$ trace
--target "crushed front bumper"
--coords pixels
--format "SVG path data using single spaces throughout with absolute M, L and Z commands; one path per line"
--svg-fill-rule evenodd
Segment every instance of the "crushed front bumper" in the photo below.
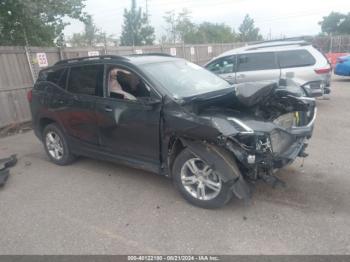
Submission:
M 247 173 L 256 178 L 259 176 L 259 172 L 270 173 L 292 163 L 297 157 L 307 157 L 305 150 L 307 146 L 307 141 L 312 135 L 315 122 L 317 115 L 317 110 L 315 106 L 312 111 L 307 115 L 305 113 L 305 121 L 306 125 L 299 126 L 286 129 L 277 125 L 269 123 L 261 123 L 261 127 L 266 124 L 264 131 L 262 131 L 263 128 L 250 134 L 245 134 L 245 137 L 241 136 L 227 139 L 225 146 L 228 150 L 232 152 L 241 164 L 241 166 Z M 259 123 L 255 121 L 252 122 L 246 121 L 247 125 L 255 130 Z M 253 128 L 253 122 L 255 126 Z

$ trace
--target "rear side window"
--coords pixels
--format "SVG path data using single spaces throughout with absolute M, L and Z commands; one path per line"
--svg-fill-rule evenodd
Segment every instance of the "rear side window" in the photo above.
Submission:
M 67 72 L 68 72 L 67 68 L 61 68 L 59 69 L 52 69 L 40 72 L 38 79 L 38 81 L 47 81 L 64 89 L 66 84 Z
M 70 70 L 68 84 L 68 91 L 72 93 L 79 94 L 91 95 L 96 96 L 103 96 L 103 77 L 104 65 L 85 65 L 87 66 L 72 67 Z
M 217 74 L 225 74 L 235 72 L 236 66 L 236 56 L 229 56 L 221 58 L 220 58 L 207 65 L 206 68 L 210 71 Z
M 277 69 L 278 67 L 277 62 L 276 64 L 275 54 L 272 52 L 267 52 L 265 53 L 257 53 L 245 54 L 239 55 L 239 59 L 238 70 L 239 72 L 248 71 L 262 70 Z
M 279 62 L 281 68 L 285 68 L 298 67 L 314 65 L 316 62 L 315 58 L 306 50 L 291 50 L 289 51 L 282 51 L 277 53 Z

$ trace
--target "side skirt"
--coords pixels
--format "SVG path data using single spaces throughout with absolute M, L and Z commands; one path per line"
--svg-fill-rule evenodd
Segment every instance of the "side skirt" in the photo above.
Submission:
M 120 164 L 138 169 L 140 169 L 154 173 L 158 174 L 162 174 L 160 164 L 155 162 L 146 161 L 131 157 L 113 154 L 104 150 L 97 145 L 90 145 L 85 143 L 83 144 L 75 138 L 69 138 L 69 144 L 73 153 L 77 155 L 88 157 L 90 158 L 102 160 L 117 163 L 115 164 Z

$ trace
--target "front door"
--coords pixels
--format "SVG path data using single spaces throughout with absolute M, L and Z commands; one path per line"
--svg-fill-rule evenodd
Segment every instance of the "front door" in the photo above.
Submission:
M 233 84 L 235 83 L 236 60 L 236 55 L 231 55 L 229 56 L 221 57 L 207 65 L 206 68 L 210 71 L 216 74 Z
M 160 101 L 160 96 L 146 84 L 144 80 L 137 74 L 130 70 L 115 66 L 108 66 L 106 72 L 106 90 L 105 98 L 96 100 L 96 115 L 99 128 L 100 142 L 102 148 L 110 153 L 118 156 L 149 163 L 151 162 L 158 166 L 160 159 L 160 153 L 159 128 L 161 103 L 150 103 L 150 101 Z

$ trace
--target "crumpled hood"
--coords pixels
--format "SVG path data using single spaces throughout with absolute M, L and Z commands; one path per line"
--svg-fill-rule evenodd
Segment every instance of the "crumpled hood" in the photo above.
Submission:
M 281 127 L 273 121 L 283 115 L 298 112 L 303 112 L 305 116 L 299 124 L 305 124 L 310 121 L 304 112 L 313 112 L 315 105 L 314 99 L 297 96 L 287 88 L 278 86 L 276 82 L 266 81 L 264 82 L 259 82 L 240 84 L 235 86 L 235 91 L 234 96 L 230 98 L 232 101 L 231 105 L 224 101 L 226 97 L 222 97 L 222 105 L 218 100 L 216 105 L 207 108 L 203 108 L 201 115 L 211 119 L 214 126 L 225 136 L 234 135 L 238 133 L 243 133 L 247 134 L 257 132 L 270 132 L 274 129 Z M 231 96 L 229 94 L 225 96 Z
M 209 108 L 218 107 L 223 110 L 228 109 L 232 109 L 243 112 L 258 107 L 268 107 L 273 104 L 277 105 L 279 103 L 285 104 L 284 111 L 307 111 L 308 109 L 300 99 L 300 94 L 295 93 L 295 87 L 291 88 L 287 86 L 279 86 L 277 81 L 260 81 L 258 82 L 250 82 L 233 85 L 231 90 L 224 92 L 215 92 L 189 98 L 184 100 L 181 104 L 191 108 L 194 112 L 198 113 Z
M 224 93 L 216 93 L 193 98 L 182 103 L 177 103 L 168 108 L 166 116 L 167 123 L 172 126 L 172 130 L 187 136 L 203 138 L 216 137 L 220 134 L 226 136 L 233 136 L 239 133 L 248 134 L 252 134 L 256 132 L 269 132 L 274 129 L 279 128 L 274 122 L 279 116 L 294 112 L 304 112 L 309 111 L 314 108 L 315 104 L 314 99 L 299 97 L 288 91 L 285 87 L 280 87 L 276 82 L 268 81 L 263 82 L 258 82 L 241 84 L 233 86 L 232 90 L 228 90 Z M 309 122 L 309 119 L 304 120 Z

